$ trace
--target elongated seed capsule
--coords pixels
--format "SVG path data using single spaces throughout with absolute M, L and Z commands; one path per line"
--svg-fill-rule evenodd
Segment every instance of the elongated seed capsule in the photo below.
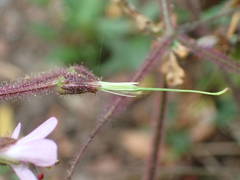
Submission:
M 64 95 L 71 94 L 94 93 L 98 91 L 102 91 L 110 93 L 117 95 L 130 97 L 134 97 L 143 92 L 148 91 L 166 91 L 175 92 L 196 93 L 208 95 L 220 95 L 224 93 L 228 90 L 227 88 L 221 91 L 217 92 L 208 92 L 196 90 L 180 89 L 156 88 L 150 88 L 142 87 L 138 86 L 138 82 L 118 82 L 120 83 L 112 82 L 106 82 L 102 81 L 98 78 L 92 73 L 83 66 L 74 66 L 65 69 L 63 68 L 59 69 L 46 73 L 42 73 L 37 76 L 25 78 L 11 83 L 0 86 L 0 100 L 7 100 L 24 96 L 35 95 L 44 95 L 49 94 Z
M 161 88 L 154 88 L 144 87 L 138 86 L 138 82 L 118 82 L 120 83 L 113 82 L 109 82 L 99 81 L 95 83 L 97 83 L 99 87 L 99 90 L 114 94 L 122 96 L 134 97 L 144 92 L 149 91 L 164 91 L 173 92 L 190 93 L 194 93 L 207 95 L 216 96 L 221 95 L 228 91 L 228 88 L 226 88 L 220 91 L 216 92 L 209 92 L 197 90 L 183 89 L 179 89 Z

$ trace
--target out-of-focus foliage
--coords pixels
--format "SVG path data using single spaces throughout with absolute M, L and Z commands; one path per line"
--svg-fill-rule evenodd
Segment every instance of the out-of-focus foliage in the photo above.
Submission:
M 0 174 L 6 174 L 10 169 L 6 166 L 1 166 L 0 169 Z
M 27 0 L 28 8 L 33 6 L 44 14 L 36 15 L 39 20 L 27 22 L 28 31 L 34 36 L 33 41 L 39 39 L 47 48 L 48 53 L 41 55 L 40 59 L 45 59 L 45 63 L 51 63 L 57 66 L 61 65 L 84 64 L 104 79 L 110 77 L 114 79 L 121 79 L 123 75 L 125 79 L 141 65 L 150 50 L 154 45 L 153 40 L 156 40 L 156 36 L 139 31 L 131 18 L 125 15 L 108 0 Z M 164 152 L 163 163 L 172 167 L 182 161 L 184 166 L 187 165 L 192 167 L 199 166 L 204 167 L 208 174 L 208 165 L 203 157 L 191 151 L 195 144 L 214 143 L 225 142 L 236 143 L 233 139 L 237 139 L 233 134 L 237 134 L 240 128 L 236 125 L 234 131 L 231 126 L 239 121 L 239 111 L 236 101 L 229 92 L 219 97 L 199 96 L 198 95 L 169 93 L 168 111 L 165 123 Z M 95 144 L 97 148 L 90 152 L 93 158 L 103 154 L 107 165 L 116 168 L 121 173 L 124 166 L 133 159 L 134 168 L 138 159 L 145 161 L 149 153 L 151 138 L 153 131 L 151 124 L 152 112 L 156 106 L 153 102 L 151 93 L 147 93 L 143 98 L 135 98 L 136 102 L 129 108 L 127 113 L 120 117 L 124 117 L 122 121 L 118 121 L 114 128 L 110 128 L 105 132 L 106 136 L 99 134 L 99 141 Z M 62 121 L 62 129 L 56 137 L 61 140 L 60 151 L 66 159 L 72 156 L 74 149 L 79 146 L 79 140 L 74 135 L 84 137 L 94 125 L 96 116 L 93 112 L 103 107 L 96 107 L 90 103 L 91 109 L 85 105 L 91 102 L 88 97 L 82 99 L 73 99 L 63 98 L 56 102 L 48 102 L 44 99 L 45 104 L 37 106 L 34 110 L 29 121 L 34 122 L 37 118 L 37 111 L 42 116 L 49 109 L 48 115 L 56 113 L 60 116 L 65 115 L 66 120 Z M 226 87 L 226 83 L 223 72 L 213 63 L 196 58 L 192 53 L 185 60 L 178 57 L 177 61 L 185 73 L 184 84 L 180 88 L 216 91 Z M 185 22 L 191 24 L 193 20 L 203 20 L 218 14 L 229 0 L 199 1 L 202 6 L 198 19 L 193 18 L 195 12 L 183 5 L 188 4 L 190 0 L 174 1 L 176 4 L 173 9 L 176 26 L 180 27 Z M 231 14 L 225 17 L 217 18 L 186 33 L 195 39 L 210 35 L 216 37 L 220 34 L 224 36 L 231 20 Z M 154 21 L 159 22 L 160 13 L 158 1 L 132 0 L 127 0 L 135 5 L 138 11 L 146 15 Z M 240 60 L 239 28 L 230 40 L 226 54 L 237 60 Z M 212 163 L 211 157 L 220 163 L 226 159 L 226 164 L 235 165 L 240 162 L 237 156 L 227 154 L 220 156 L 213 154 L 207 155 Z M 150 78 L 145 78 L 146 85 L 158 86 L 155 76 L 160 76 L 159 70 L 157 66 Z M 10 176 L 11 172 L 7 167 L 0 166 L 0 175 Z M 231 74 L 230 78 L 239 88 L 240 80 L 239 75 Z M 74 117 L 79 126 L 71 127 L 71 121 Z M 4 116 L 0 119 L 11 119 L 9 113 L 3 112 Z M 104 174 L 101 170 L 105 161 L 99 160 L 100 173 Z M 0 55 L 5 42 L 0 38 Z M 93 162 L 90 166 L 96 167 L 95 158 L 86 159 Z M 119 134 L 123 138 L 118 145 L 116 140 Z M 9 131 L 11 124 L 5 124 L 7 131 Z M 25 68 L 32 72 L 30 63 Z M 25 119 L 26 113 L 25 111 L 20 119 Z M 115 136 L 108 136 L 111 131 Z M 202 179 L 196 175 L 192 178 Z M 138 179 L 141 174 L 137 171 Z M 117 158 L 110 158 L 117 154 Z M 108 101 L 103 99 L 104 104 Z M 238 163 L 235 164 L 231 158 Z M 36 116 L 35 120 L 30 119 Z M 168 162 L 168 155 L 171 162 Z M 30 62 L 34 64 L 34 59 Z M 16 60 L 13 64 L 18 64 Z M 43 106 L 44 109 L 38 108 Z
M 31 30 L 52 45 L 53 49 L 48 56 L 49 61 L 54 61 L 54 63 L 72 64 L 77 63 L 83 63 L 101 74 L 107 74 L 123 70 L 134 70 L 141 64 L 150 48 L 150 37 L 142 34 L 136 30 L 129 20 L 120 16 L 113 16 L 110 12 L 112 7 L 107 1 L 91 0 L 61 0 L 62 8 L 59 16 L 54 16 L 55 20 L 59 22 L 57 26 L 48 21 L 42 22 L 32 22 Z M 142 11 L 152 17 L 156 17 L 158 10 L 155 3 L 150 2 L 145 6 L 143 6 Z M 50 2 L 46 0 L 35 0 L 36 5 L 46 8 L 50 5 Z
M 219 111 L 217 119 L 217 125 L 218 125 L 223 128 L 224 127 L 228 126 L 234 120 L 237 118 L 239 113 L 237 108 L 236 104 L 232 98 L 228 97 L 222 97 L 221 99 L 220 97 L 219 107 Z
M 152 37 L 141 32 L 138 32 L 133 23 L 128 18 L 121 16 L 121 12 L 113 6 L 110 1 L 90 0 L 60 0 L 61 7 L 58 11 L 58 14 L 51 17 L 52 21 L 36 22 L 31 23 L 31 30 L 40 37 L 47 43 L 51 44 L 52 49 L 47 56 L 48 61 L 54 63 L 67 64 L 82 63 L 90 67 L 96 73 L 103 75 L 108 75 L 123 71 L 131 71 L 137 69 L 143 61 L 150 49 L 150 45 Z M 205 62 L 202 66 L 203 71 L 201 72 L 202 76 L 194 85 L 199 89 L 207 89 L 224 87 L 225 83 L 220 73 L 216 69 L 213 64 Z M 180 156 L 188 151 L 191 146 L 191 139 L 188 130 L 184 128 L 180 129 L 170 128 L 168 133 L 167 142 L 174 150 L 175 156 Z M 216 123 L 219 127 L 223 127 L 236 118 L 237 114 L 236 106 L 229 96 L 225 96 L 220 99 L 216 105 L 219 111 L 218 115 L 216 119 Z M 154 20 L 159 20 L 159 4 L 154 1 L 148 1 L 142 4 L 135 0 L 129 2 L 137 6 L 142 13 Z M 205 19 L 218 14 L 220 9 L 224 7 L 226 0 L 203 10 L 200 18 Z M 177 22 L 180 24 L 191 20 L 191 14 L 182 7 L 175 6 L 175 10 L 177 15 Z M 170 126 L 178 126 L 178 122 L 172 119 L 178 119 L 177 102 L 171 102 L 169 106 L 169 112 Z M 51 0 L 35 0 L 30 2 L 35 4 L 40 7 L 45 8 L 51 7 Z M 216 25 L 226 25 L 230 22 L 230 17 L 215 20 L 212 24 Z M 233 52 L 234 59 L 239 57 L 239 48 L 236 47 Z M 235 81 L 239 81 L 239 78 L 235 77 Z M 206 75 L 209 74 L 206 79 Z M 55 21 L 58 23 L 53 23 Z
M 167 135 L 167 140 L 166 138 L 167 143 L 171 148 L 173 152 L 172 154 L 177 158 L 182 157 L 180 156 L 188 152 L 191 146 L 191 138 L 190 140 L 189 136 L 188 132 L 187 132 L 183 130 L 179 131 L 175 131 L 171 130 Z
M 11 167 L 5 166 L 0 166 L 0 175 L 5 177 L 9 177 L 9 179 L 14 180 L 19 180 L 17 176 L 14 174 L 12 172 L 10 168 Z

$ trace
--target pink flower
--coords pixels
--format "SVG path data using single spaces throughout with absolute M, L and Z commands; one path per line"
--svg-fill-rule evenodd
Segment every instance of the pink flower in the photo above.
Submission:
M 57 147 L 56 143 L 52 140 L 46 138 L 55 128 L 57 124 L 57 119 L 53 117 L 46 121 L 26 136 L 22 138 L 18 138 L 20 133 L 21 128 L 21 124 L 19 123 L 12 134 L 11 138 L 5 138 L 11 140 L 8 146 L 0 148 L 0 161 L 11 166 L 17 175 L 21 180 L 37 180 L 37 177 L 33 173 L 27 166 L 29 163 L 41 167 L 48 167 L 54 165 L 57 161 Z

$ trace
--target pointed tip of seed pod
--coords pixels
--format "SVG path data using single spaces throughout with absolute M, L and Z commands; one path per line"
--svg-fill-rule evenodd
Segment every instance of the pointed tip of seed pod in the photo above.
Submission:
M 221 95 L 225 93 L 230 89 L 228 88 L 227 88 L 223 89 L 223 90 L 218 92 L 217 95 Z

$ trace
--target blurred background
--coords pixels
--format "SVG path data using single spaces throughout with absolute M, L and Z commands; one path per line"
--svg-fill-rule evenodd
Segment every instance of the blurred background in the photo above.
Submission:
M 36 74 L 60 67 L 78 64 L 83 64 L 105 81 L 123 81 L 131 77 L 143 62 L 152 47 L 156 36 L 139 30 L 130 17 L 124 15 L 120 8 L 114 1 L 106 0 L 0 0 L 0 79 L 2 83 L 16 80 L 27 75 Z M 187 180 L 210 179 L 240 179 L 240 139 L 239 102 L 230 92 L 218 97 L 203 96 L 196 94 L 183 94 L 169 93 L 169 98 L 165 128 L 164 143 L 158 170 L 158 179 L 174 179 Z M 59 164 L 52 168 L 35 170 L 35 172 L 44 172 L 46 180 L 60 180 L 65 176 L 70 159 L 87 137 L 112 99 L 112 95 L 99 93 L 58 97 L 54 96 L 32 97 L 6 102 L 0 102 L 0 136 L 9 136 L 18 122 L 22 122 L 23 126 L 22 135 L 26 134 L 48 118 L 55 115 L 59 120 L 58 127 L 51 136 L 59 144 Z M 158 106 L 156 100 L 156 93 L 149 93 L 134 100 L 127 109 L 113 118 L 111 123 L 97 137 L 86 153 L 73 177 L 74 180 L 137 180 L 142 178 L 150 150 L 154 124 L 154 114 Z M 226 75 L 215 65 L 206 61 L 201 61 L 190 52 L 186 57 L 178 59 L 178 64 L 184 72 L 184 81 L 175 87 L 214 91 L 227 87 L 228 80 L 235 83 L 238 91 L 240 79 L 238 75 L 231 74 L 226 82 Z M 231 23 L 233 15 L 227 15 L 202 25 L 188 32 L 195 39 L 206 37 L 207 43 L 211 38 L 224 40 L 216 47 L 235 59 L 240 58 L 239 25 L 229 41 L 225 35 Z M 175 0 L 173 17 L 179 26 L 185 23 L 193 22 L 217 15 L 230 1 L 236 7 L 240 1 L 220 0 Z M 136 6 L 137 10 L 156 22 L 159 20 L 160 12 L 158 2 L 153 0 L 128 0 Z M 154 87 L 158 86 L 159 68 L 157 68 L 144 78 L 143 84 Z M 17 179 L 8 167 L 0 166 L 0 180 Z

